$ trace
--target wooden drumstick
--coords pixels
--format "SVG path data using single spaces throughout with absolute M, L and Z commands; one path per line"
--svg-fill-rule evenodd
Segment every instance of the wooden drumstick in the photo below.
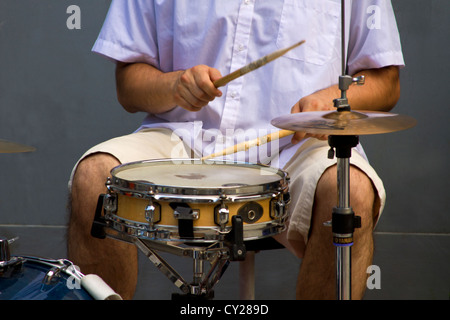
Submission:
M 263 57 L 223 77 L 215 81 L 214 84 L 217 88 L 223 86 L 227 84 L 231 81 L 236 79 L 254 70 L 259 68 L 272 61 L 280 57 L 289 51 L 303 44 L 306 40 L 303 40 L 287 48 L 278 50 Z
M 289 51 L 305 43 L 305 39 L 287 48 L 278 50 L 259 59 L 215 81 L 214 84 L 217 88 L 223 86 L 236 79 L 282 56 Z M 242 151 L 245 151 L 254 146 L 259 146 L 268 142 L 294 134 L 294 131 L 286 130 L 281 130 L 258 138 L 251 141 L 247 141 L 225 149 L 219 152 L 201 158 L 201 160 L 205 160 L 217 157 L 235 153 Z
M 250 141 L 246 141 L 225 149 L 221 151 L 201 158 L 202 161 L 205 160 L 218 157 L 236 153 L 241 151 L 245 151 L 254 146 L 259 146 L 272 141 L 294 134 L 294 131 L 286 130 L 279 130 L 281 131 L 274 132 L 270 134 L 260 137 Z

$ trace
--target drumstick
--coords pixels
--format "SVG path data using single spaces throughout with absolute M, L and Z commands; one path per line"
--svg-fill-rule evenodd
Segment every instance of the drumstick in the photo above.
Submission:
M 279 130 L 281 131 L 274 132 L 270 134 L 260 137 L 250 141 L 246 141 L 225 149 L 221 151 L 201 158 L 202 161 L 205 160 L 221 156 L 223 156 L 235 153 L 242 151 L 245 151 L 252 147 L 261 145 L 290 135 L 294 134 L 294 131 L 286 130 Z
M 289 51 L 305 43 L 305 39 L 287 48 L 278 50 L 259 59 L 215 81 L 214 84 L 217 88 L 223 86 L 236 79 L 280 57 Z M 268 142 L 288 136 L 294 133 L 294 131 L 286 130 L 281 130 L 258 138 L 251 141 L 247 141 L 225 149 L 220 152 L 209 155 L 200 159 L 203 160 L 214 158 L 220 156 L 236 153 L 240 151 L 245 151 L 254 146 L 259 146 Z
M 303 44 L 306 40 L 303 40 L 287 48 L 281 49 L 267 55 L 227 75 L 215 81 L 214 84 L 217 88 L 223 86 L 227 84 L 231 81 L 236 79 L 254 70 L 259 68 L 264 65 L 280 57 L 289 51 Z

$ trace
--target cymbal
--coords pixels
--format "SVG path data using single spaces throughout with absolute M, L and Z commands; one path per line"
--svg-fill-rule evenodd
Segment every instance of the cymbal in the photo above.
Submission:
M 313 111 L 311 112 L 306 112 L 290 114 L 278 117 L 271 121 L 272 125 L 279 128 L 295 131 L 301 131 L 313 134 L 332 135 L 364 135 L 388 133 L 408 129 L 416 125 L 417 121 L 413 117 L 386 112 L 362 111 Z
M 15 153 L 28 152 L 32 152 L 36 150 L 36 148 L 29 146 L 24 145 L 15 143 L 0 139 L 0 153 Z

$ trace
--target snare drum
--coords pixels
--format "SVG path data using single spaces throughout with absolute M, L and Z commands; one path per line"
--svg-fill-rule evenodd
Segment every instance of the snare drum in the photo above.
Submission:
M 166 241 L 212 242 L 221 241 L 232 228 L 232 216 L 239 215 L 243 222 L 243 240 L 253 240 L 275 235 L 284 230 L 289 196 L 288 189 L 288 176 L 284 171 L 263 165 L 220 161 L 203 161 L 191 159 L 162 159 L 129 163 L 118 166 L 111 171 L 112 176 L 107 182 L 108 194 L 104 195 L 103 206 L 105 217 L 113 229 L 125 234 L 146 239 Z
M 81 275 L 70 261 L 62 259 L 61 260 L 45 259 L 37 257 L 18 257 L 17 263 L 7 268 L 0 268 L 0 300 L 93 300 L 92 296 L 80 285 L 81 279 Z

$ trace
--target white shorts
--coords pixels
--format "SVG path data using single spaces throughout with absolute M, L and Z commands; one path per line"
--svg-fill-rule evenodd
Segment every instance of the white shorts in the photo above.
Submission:
M 286 232 L 275 237 L 297 256 L 301 258 L 304 253 L 309 232 L 314 198 L 317 183 L 326 169 L 336 164 L 336 159 L 328 159 L 329 146 L 327 142 L 309 138 L 299 149 L 283 169 L 289 174 L 290 180 L 289 189 L 291 200 L 289 225 Z M 182 140 L 175 135 L 168 129 L 146 129 L 138 132 L 106 141 L 97 145 L 90 149 L 82 156 L 73 169 L 69 184 L 69 188 L 78 163 L 87 156 L 97 153 L 107 153 L 113 155 L 121 163 L 126 163 L 145 160 L 167 158 L 190 158 L 194 156 Z M 350 163 L 364 172 L 371 180 L 378 194 L 379 208 L 378 219 L 381 214 L 385 204 L 386 195 L 383 183 L 366 159 L 353 149 Z

